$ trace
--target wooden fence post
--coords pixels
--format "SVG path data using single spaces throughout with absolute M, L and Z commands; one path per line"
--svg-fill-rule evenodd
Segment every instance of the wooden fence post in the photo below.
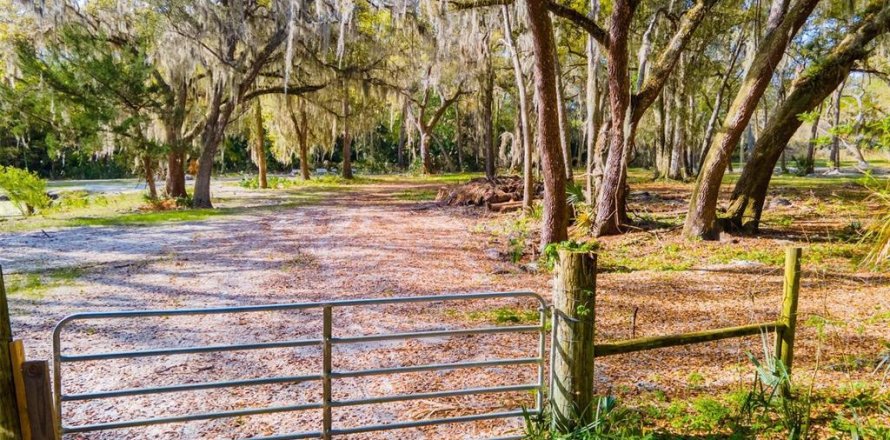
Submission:
M 566 432 L 577 426 L 582 426 L 591 423 L 595 409 L 594 388 L 594 350 L 596 267 L 596 254 L 575 252 L 567 249 L 559 249 L 553 295 L 554 319 L 553 325 L 554 339 L 552 362 L 551 399 L 554 429 L 560 432 Z
M 785 328 L 777 333 L 777 345 L 776 356 L 783 364 L 790 375 L 792 367 L 794 354 L 794 342 L 796 329 L 798 302 L 800 286 L 800 275 L 802 248 L 786 248 L 783 292 L 784 290 L 782 312 L 780 320 L 785 324 Z M 789 391 L 786 386 L 783 392 L 787 395 Z
M 54 404 L 50 383 L 49 362 L 45 361 L 26 361 L 23 365 L 23 375 L 27 399 L 27 406 L 31 435 L 33 440 L 58 440 Z
M 2 267 L 0 267 L 0 439 L 21 439 L 21 432 L 20 421 L 17 409 L 12 360 L 10 354 L 10 344 L 12 340 L 12 334 L 7 295 L 3 278 Z

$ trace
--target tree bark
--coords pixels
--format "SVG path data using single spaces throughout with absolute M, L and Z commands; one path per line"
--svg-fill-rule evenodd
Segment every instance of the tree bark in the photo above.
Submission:
M 567 183 L 573 181 L 573 166 L 570 134 L 569 130 L 568 117 L 566 110 L 566 106 L 563 94 L 564 87 L 562 78 L 562 74 L 557 52 L 554 52 L 554 65 L 557 77 L 557 83 L 556 94 L 558 102 L 557 113 L 560 128 L 559 137 L 560 145 L 562 152 Z
M 807 69 L 792 85 L 791 92 L 781 106 L 773 112 L 772 117 L 759 138 L 749 161 L 736 184 L 732 194 L 726 226 L 738 230 L 757 232 L 773 169 L 782 151 L 802 123 L 797 115 L 810 111 L 823 102 L 845 79 L 856 62 L 868 56 L 867 45 L 878 36 L 887 32 L 890 27 L 890 6 L 881 8 L 882 0 L 874 0 L 869 5 L 858 27 L 849 31 L 847 35 L 816 68 Z
M 555 118 L 558 104 L 556 93 L 556 72 L 552 62 L 556 51 L 551 20 L 547 8 L 547 0 L 527 0 L 527 20 L 532 39 L 535 58 L 534 70 L 535 90 L 538 100 L 537 131 L 537 143 L 541 156 L 544 186 L 543 216 L 541 238 L 541 246 L 567 240 L 566 186 L 564 167 L 564 161 L 559 141 L 559 120 Z
M 351 157 L 352 153 L 351 146 L 352 140 L 350 135 L 348 126 L 349 120 L 349 104 L 348 87 L 345 81 L 343 82 L 342 111 L 343 119 L 342 150 L 343 160 L 341 174 L 344 179 L 353 179 L 353 173 L 351 163 Z
M 463 156 L 462 152 L 463 148 L 463 136 L 462 129 L 463 123 L 459 105 L 455 105 L 455 147 L 457 155 L 457 160 L 458 172 L 462 172 L 464 168 L 463 163 Z
M 595 201 L 595 191 L 593 174 L 595 165 L 594 155 L 598 138 L 598 131 L 597 126 L 602 123 L 600 113 L 598 90 L 599 86 L 599 45 L 593 37 L 588 35 L 586 41 L 587 71 L 585 103 L 586 113 L 585 125 L 586 139 L 586 202 L 592 205 Z M 591 0 L 588 18 L 595 21 L 599 12 L 599 0 Z
M 493 181 L 496 176 L 496 162 L 497 158 L 495 152 L 493 126 L 493 116 L 492 114 L 494 102 L 494 73 L 490 54 L 486 51 L 483 62 L 485 66 L 479 77 L 481 93 L 481 108 L 482 140 L 485 156 L 485 173 L 487 178 Z
M 522 147 L 523 171 L 523 205 L 525 209 L 531 208 L 533 197 L 533 186 L 531 157 L 532 153 L 531 136 L 529 132 L 528 109 L 528 103 L 525 86 L 525 78 L 517 48 L 514 41 L 510 11 L 510 6 L 504 5 L 502 10 L 504 22 L 505 38 L 511 57 L 517 91 L 520 132 L 520 140 Z
M 596 236 L 616 234 L 621 232 L 621 225 L 627 221 L 625 198 L 625 156 L 624 152 L 626 129 L 630 135 L 630 122 L 628 115 L 630 100 L 630 87 L 628 73 L 628 47 L 629 31 L 633 16 L 635 3 L 633 4 L 627 0 L 618 0 L 613 3 L 611 18 L 608 31 L 609 35 L 609 46 L 607 52 L 607 70 L 611 119 L 612 123 L 608 156 L 605 167 L 602 184 L 598 190 L 597 211 L 593 231 Z
M 597 199 L 597 211 L 593 231 L 596 236 L 616 234 L 622 232 L 623 226 L 629 222 L 626 205 L 627 181 L 627 163 L 633 150 L 637 125 L 645 112 L 661 93 L 667 80 L 695 31 L 717 0 L 700 0 L 684 13 L 678 23 L 677 30 L 652 68 L 652 73 L 644 82 L 638 93 L 631 98 L 628 74 L 628 44 L 629 32 L 637 2 L 628 0 L 619 0 L 613 3 L 608 42 L 608 67 L 610 110 L 612 121 L 611 141 L 602 184 Z
M 805 166 L 804 173 L 808 175 L 814 173 L 815 159 L 815 148 L 818 137 L 818 128 L 821 117 L 822 109 L 822 103 L 820 103 L 818 108 L 816 116 L 811 126 L 810 137 L 807 147 L 807 151 L 804 166 Z
M 185 153 L 180 148 L 171 146 L 171 150 L 167 156 L 167 176 L 165 184 L 165 192 L 167 197 L 174 198 L 182 198 L 187 197 L 185 178 Z
M 777 27 L 768 32 L 752 63 L 752 67 L 744 79 L 736 96 L 727 113 L 723 130 L 715 136 L 698 177 L 690 202 L 687 216 L 684 227 L 684 234 L 691 238 L 716 239 L 719 235 L 719 228 L 716 221 L 716 207 L 721 183 L 729 159 L 752 115 L 789 43 L 809 16 L 819 0 L 797 0 Z
M 144 175 L 146 180 L 146 183 L 149 190 L 149 196 L 152 200 L 156 200 L 158 197 L 154 173 L 153 160 L 151 156 L 147 154 L 142 157 Z
M 255 160 L 258 167 L 258 183 L 260 189 L 268 189 L 267 169 L 265 146 L 265 136 L 263 124 L 261 104 L 258 99 L 254 106 L 253 122 L 254 150 Z
M 839 137 L 836 131 L 840 125 L 841 103 L 845 83 L 843 80 L 836 91 L 832 109 L 834 113 L 834 128 L 835 132 L 832 135 L 832 139 L 830 155 L 830 160 L 833 164 L 832 171 L 839 171 L 841 166 L 840 161 Z
M 308 155 L 308 130 L 309 132 L 307 116 L 305 109 L 301 107 L 300 112 L 300 124 L 302 128 L 298 133 L 298 135 L 301 175 L 303 180 L 306 181 L 310 180 L 310 175 Z

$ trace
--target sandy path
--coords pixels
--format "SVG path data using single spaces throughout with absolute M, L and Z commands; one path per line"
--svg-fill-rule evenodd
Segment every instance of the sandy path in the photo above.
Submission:
M 71 266 L 85 267 L 83 276 L 72 283 L 50 289 L 38 298 L 12 297 L 14 334 L 25 340 L 31 358 L 49 358 L 51 351 L 50 336 L 53 323 L 70 313 L 112 309 L 174 308 L 318 301 L 330 299 L 428 294 L 540 287 L 540 278 L 524 275 L 511 276 L 508 281 L 491 273 L 493 262 L 485 258 L 471 231 L 474 220 L 420 203 L 394 201 L 391 194 L 406 187 L 380 185 L 335 194 L 320 205 L 283 210 L 273 214 L 236 216 L 196 223 L 152 227 L 80 228 L 3 236 L 0 262 L 10 272 Z M 320 313 L 308 311 L 191 318 L 120 320 L 72 327 L 62 342 L 72 353 L 308 338 L 319 337 Z M 319 349 L 313 347 L 67 364 L 63 373 L 65 390 L 69 393 L 256 377 L 315 374 L 320 371 Z M 172 398 L 143 397 L 64 404 L 65 423 L 78 424 L 206 411 L 305 403 L 320 400 L 320 387 L 311 382 L 294 385 L 273 385 L 171 394 Z M 443 338 L 439 340 L 380 343 L 339 347 L 335 351 L 335 369 L 351 370 L 502 357 L 530 357 L 534 351 L 535 335 Z M 376 377 L 335 382 L 335 400 L 484 386 L 532 383 L 535 371 L 529 366 Z M 504 304 L 477 302 L 470 304 L 411 305 L 339 310 L 335 315 L 335 335 L 346 335 L 460 327 L 465 310 L 495 308 Z M 303 412 L 159 426 L 110 434 L 92 434 L 88 438 L 234 438 L 318 429 L 318 411 Z M 532 400 L 526 393 L 475 398 L 458 398 L 346 408 L 334 411 L 335 427 L 513 409 Z M 377 433 L 363 438 L 475 438 L 516 428 L 517 421 Z

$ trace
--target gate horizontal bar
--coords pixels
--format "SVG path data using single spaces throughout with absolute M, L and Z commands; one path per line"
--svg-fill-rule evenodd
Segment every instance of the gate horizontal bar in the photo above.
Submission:
M 62 426 L 63 433 L 78 433 L 105 430 L 129 428 L 133 427 L 194 421 L 237 417 L 254 415 L 319 409 L 323 406 L 320 402 L 307 404 L 262 408 L 217 412 L 202 413 L 180 416 L 165 417 L 146 419 L 140 419 L 121 422 L 115 422 L 76 426 Z M 318 436 L 321 433 L 314 433 Z
M 641 338 L 634 339 L 611 343 L 595 344 L 594 349 L 595 357 L 601 357 L 676 346 L 694 344 L 732 338 L 756 335 L 766 332 L 772 332 L 785 329 L 786 325 L 779 321 L 761 323 L 681 334 Z
M 227 345 L 190 347 L 119 352 L 99 353 L 79 355 L 60 355 L 59 360 L 63 362 L 77 362 L 114 359 L 159 356 L 234 351 L 254 350 L 278 348 L 287 348 L 320 345 L 322 341 L 319 339 L 286 341 L 262 343 Z
M 319 438 L 321 433 L 290 433 L 286 434 L 258 437 L 252 437 L 246 440 L 292 440 L 314 438 Z M 522 440 L 526 437 L 518 434 L 513 436 L 506 436 L 491 438 L 486 440 Z
M 167 386 L 117 390 L 89 393 L 68 395 L 62 394 L 62 402 L 102 399 L 132 396 L 168 393 L 199 390 L 223 388 L 246 386 L 254 386 L 270 384 L 294 384 L 311 381 L 317 381 L 321 380 L 321 375 L 307 375 L 303 376 L 290 376 L 240 380 L 186 384 Z
M 531 332 L 541 331 L 542 325 L 536 326 L 517 326 L 491 327 L 470 329 L 448 330 L 425 331 L 361 336 L 332 338 L 333 344 L 343 344 L 392 340 L 446 336 L 472 335 L 479 334 L 514 333 Z
M 322 432 L 304 432 L 302 433 L 292 433 L 269 436 L 257 437 L 251 437 L 246 440 L 287 440 L 310 439 L 317 439 L 322 437 Z
M 477 368 L 531 364 L 535 364 L 543 362 L 543 358 L 519 358 L 515 359 L 510 359 L 486 361 L 475 361 L 458 363 L 438 364 L 415 366 L 397 367 L 365 370 L 332 372 L 330 377 L 337 378 L 347 378 L 391 374 L 459 369 Z
M 323 302 L 291 303 L 248 306 L 242 306 L 188 309 L 112 311 L 104 312 L 87 312 L 70 315 L 59 322 L 58 326 L 73 320 L 102 319 L 136 317 L 149 317 L 241 313 L 314 309 L 319 309 L 327 305 L 338 307 L 421 302 L 458 301 L 467 300 L 513 297 L 526 297 L 536 299 L 543 307 L 546 303 L 540 295 L 530 291 L 514 291 L 510 292 L 488 292 L 469 294 L 435 295 L 404 297 L 358 299 Z
M 412 428 L 443 424 L 459 423 L 486 420 L 517 417 L 521 417 L 525 414 L 536 415 L 540 412 L 536 410 L 534 411 L 514 411 L 454 417 L 448 418 L 430 419 L 406 422 L 388 424 L 368 425 L 354 428 L 336 429 L 331 431 L 331 435 L 345 435 L 377 431 L 381 431 Z
M 528 384 L 526 385 L 518 385 L 497 387 L 479 388 L 411 394 L 395 395 L 364 399 L 334 401 L 330 402 L 332 407 L 342 407 L 385 403 L 401 401 L 462 396 L 478 394 L 484 394 L 514 392 L 529 391 L 538 389 L 541 386 L 537 384 Z

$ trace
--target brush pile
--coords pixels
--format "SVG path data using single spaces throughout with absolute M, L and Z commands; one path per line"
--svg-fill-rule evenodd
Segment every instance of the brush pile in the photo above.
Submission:
M 485 178 L 478 178 L 461 185 L 440 188 L 436 200 L 440 205 L 459 206 L 484 206 L 493 211 L 502 212 L 520 209 L 523 197 L 523 183 L 520 176 L 501 176 L 491 181 Z M 543 190 L 539 183 L 533 190 L 536 196 Z

